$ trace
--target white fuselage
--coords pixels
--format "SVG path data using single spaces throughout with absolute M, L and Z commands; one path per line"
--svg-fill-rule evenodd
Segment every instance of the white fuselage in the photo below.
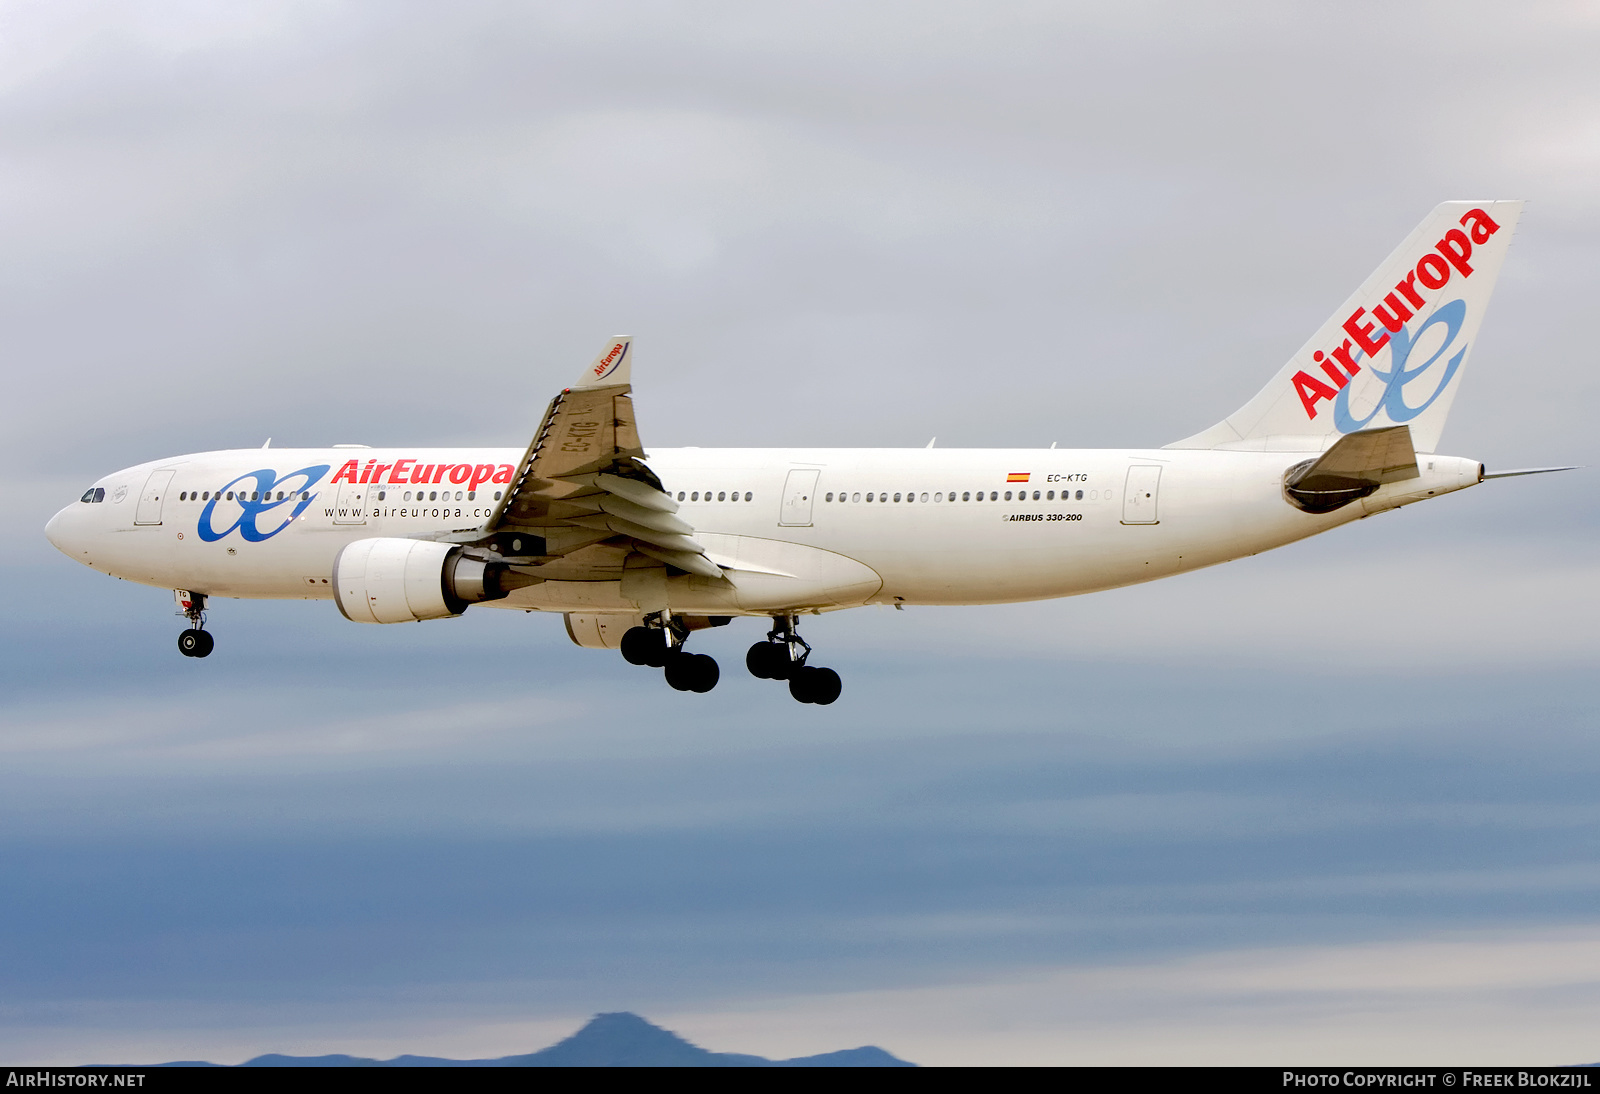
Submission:
M 1476 460 L 1418 454 L 1419 475 L 1323 516 L 1301 512 L 1283 498 L 1284 470 L 1313 454 L 1206 450 L 714 449 L 651 449 L 649 463 L 711 559 L 728 570 L 728 583 L 685 575 L 668 581 L 674 611 L 756 615 L 842 608 L 871 603 L 982 604 L 1062 597 L 1137 583 L 1258 553 L 1383 510 L 1475 484 L 1483 472 Z M 46 532 L 60 550 L 94 569 L 128 580 L 219 597 L 332 599 L 334 562 L 345 545 L 371 537 L 467 540 L 486 523 L 523 452 L 511 449 L 334 449 L 222 450 L 145 463 L 107 476 L 95 484 L 104 500 L 73 503 L 53 517 Z M 631 612 L 640 606 L 626 578 L 569 580 L 555 567 L 547 580 L 517 590 L 494 606 L 562 612 Z M 352 458 L 382 481 L 331 481 Z

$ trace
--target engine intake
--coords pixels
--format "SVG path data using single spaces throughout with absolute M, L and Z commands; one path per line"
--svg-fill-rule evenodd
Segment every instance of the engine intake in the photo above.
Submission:
M 451 617 L 462 614 L 470 604 L 504 598 L 511 590 L 505 583 L 506 566 L 466 556 L 461 547 L 445 543 L 397 538 L 368 538 L 349 543 L 336 558 L 333 577 L 336 602 L 347 619 L 367 623 L 399 623 Z

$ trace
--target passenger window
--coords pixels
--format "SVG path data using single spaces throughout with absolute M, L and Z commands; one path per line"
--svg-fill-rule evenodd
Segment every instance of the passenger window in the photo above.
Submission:
M 923 492 L 920 497 L 921 502 L 925 503 L 929 500 L 927 492 Z
M 386 500 L 386 491 L 380 490 L 378 496 L 378 500 L 382 501 Z M 280 496 L 281 499 L 281 493 Z
M 502 492 L 497 490 L 494 494 L 494 500 L 497 501 L 501 500 L 502 496 Z
M 726 492 L 719 492 L 717 498 L 718 501 L 726 501 Z
M 300 496 L 300 501 L 307 501 L 310 499 L 310 495 L 308 491 L 306 492 L 302 492 Z
M 406 491 L 403 495 L 402 500 L 408 502 L 412 500 L 412 494 L 410 491 Z
M 874 495 L 872 492 L 868 492 L 865 499 L 867 503 L 872 503 L 874 500 Z
M 471 501 L 475 499 L 476 492 L 468 490 L 467 495 L 467 500 Z
M 1052 490 L 1047 492 L 1046 496 L 1046 500 L 1055 500 L 1055 492 Z
M 744 496 L 744 500 L 748 502 L 752 501 L 753 496 L 753 492 L 745 492 Z
M 690 501 L 699 501 L 699 492 L 695 490 L 691 495 Z
M 989 494 L 989 500 L 994 501 L 999 500 L 998 491 L 991 491 Z M 1009 493 L 1007 496 L 1009 497 Z
M 229 490 L 226 494 L 226 500 L 230 500 L 230 501 L 234 499 L 234 492 Z
M 1004 499 L 1008 501 L 1012 500 L 1013 495 L 1011 491 L 1006 491 L 1004 495 Z
M 852 494 L 851 499 L 854 502 L 860 502 L 861 498 L 861 494 L 858 492 Z
M 825 496 L 825 501 L 830 503 L 834 501 L 834 492 L 828 492 Z
M 1036 501 L 1040 499 L 1040 491 L 1036 490 L 1032 492 L 1032 499 Z
M 893 501 L 897 503 L 901 502 L 902 498 L 902 494 L 899 492 L 894 493 Z
M 943 492 L 935 492 L 933 499 L 936 504 L 943 501 Z
M 680 490 L 677 494 L 677 500 L 681 502 L 686 499 L 686 493 Z
M 962 492 L 961 500 L 965 502 L 970 500 L 970 492 Z
M 1084 496 L 1083 490 L 1077 490 L 1076 493 L 1076 500 L 1082 500 Z
M 187 501 L 187 492 L 180 492 L 180 501 Z

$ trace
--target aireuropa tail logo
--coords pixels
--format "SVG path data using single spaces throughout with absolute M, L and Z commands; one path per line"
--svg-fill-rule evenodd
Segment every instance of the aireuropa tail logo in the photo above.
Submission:
M 1318 403 L 1326 399 L 1334 404 L 1336 426 L 1342 433 L 1362 428 L 1382 409 L 1396 425 L 1421 415 L 1447 388 L 1465 356 L 1465 345 L 1451 357 L 1428 398 L 1418 406 L 1407 405 L 1403 390 L 1448 353 L 1465 320 L 1466 304 L 1462 298 L 1438 306 L 1413 333 L 1405 325 L 1427 305 L 1422 291 L 1441 291 L 1456 273 L 1464 280 L 1475 272 L 1470 262 L 1474 247 L 1484 245 L 1500 228 L 1482 209 L 1472 209 L 1460 218 L 1461 228 L 1451 228 L 1371 311 L 1359 306 L 1341 325 L 1348 337 L 1330 352 L 1315 351 L 1311 358 L 1331 383 L 1326 383 L 1304 370 L 1295 372 L 1291 382 L 1310 420 L 1318 416 Z M 1350 383 L 1362 369 L 1361 359 L 1385 385 L 1372 412 L 1358 422 L 1349 411 Z M 1423 364 L 1408 369 L 1407 362 L 1427 331 L 1444 323 L 1445 339 Z M 1374 361 L 1385 348 L 1391 349 L 1390 371 L 1383 372 Z
M 629 342 L 618 342 L 595 365 L 593 371 L 594 378 L 602 379 L 617 369 L 625 358 L 629 348 Z
M 203 541 L 215 542 L 238 530 L 245 541 L 262 542 L 281 532 L 310 506 L 317 495 L 308 491 L 330 471 L 330 464 L 310 466 L 279 477 L 274 469 L 265 469 L 249 472 L 228 483 L 215 493 L 202 510 L 198 523 L 198 534 Z M 293 507 L 282 519 L 281 523 L 266 532 L 256 523 L 260 517 L 292 503 Z M 219 503 L 227 512 L 237 506 L 238 514 L 230 525 L 221 531 L 216 531 L 213 522 Z M 248 490 L 234 489 L 248 480 L 254 480 L 254 488 Z
M 1367 428 L 1381 412 L 1396 426 L 1410 421 L 1426 410 L 1448 389 L 1468 350 L 1464 344 L 1451 355 L 1466 315 L 1465 300 L 1458 299 L 1439 306 L 1413 333 L 1404 327 L 1393 333 L 1390 342 L 1389 368 L 1386 372 L 1377 361 L 1369 362 L 1370 373 L 1384 384 L 1373 408 L 1362 418 L 1356 418 L 1350 409 L 1351 386 L 1341 388 L 1333 402 L 1335 427 L 1343 434 Z M 1415 407 L 1406 402 L 1406 387 L 1442 361 L 1444 365 L 1427 397 Z M 1434 327 L 1443 327 L 1442 338 L 1424 361 L 1410 367 L 1410 359 L 1417 345 L 1435 342 L 1427 333 Z

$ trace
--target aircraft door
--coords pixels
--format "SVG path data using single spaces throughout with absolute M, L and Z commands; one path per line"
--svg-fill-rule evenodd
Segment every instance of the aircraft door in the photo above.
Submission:
M 793 469 L 788 474 L 784 489 L 780 519 L 780 526 L 811 526 L 812 514 L 816 484 L 820 475 L 820 469 Z
M 1151 525 L 1159 523 L 1158 513 L 1159 483 L 1162 468 L 1158 465 L 1133 465 L 1128 470 L 1125 484 L 1122 523 L 1126 525 Z
M 162 504 L 169 485 L 175 474 L 175 469 L 154 470 L 148 478 L 138 503 L 134 523 L 138 525 L 160 525 L 162 521 Z
M 336 501 L 334 524 L 359 525 L 366 523 L 365 508 L 369 486 L 348 481 L 340 484 Z

